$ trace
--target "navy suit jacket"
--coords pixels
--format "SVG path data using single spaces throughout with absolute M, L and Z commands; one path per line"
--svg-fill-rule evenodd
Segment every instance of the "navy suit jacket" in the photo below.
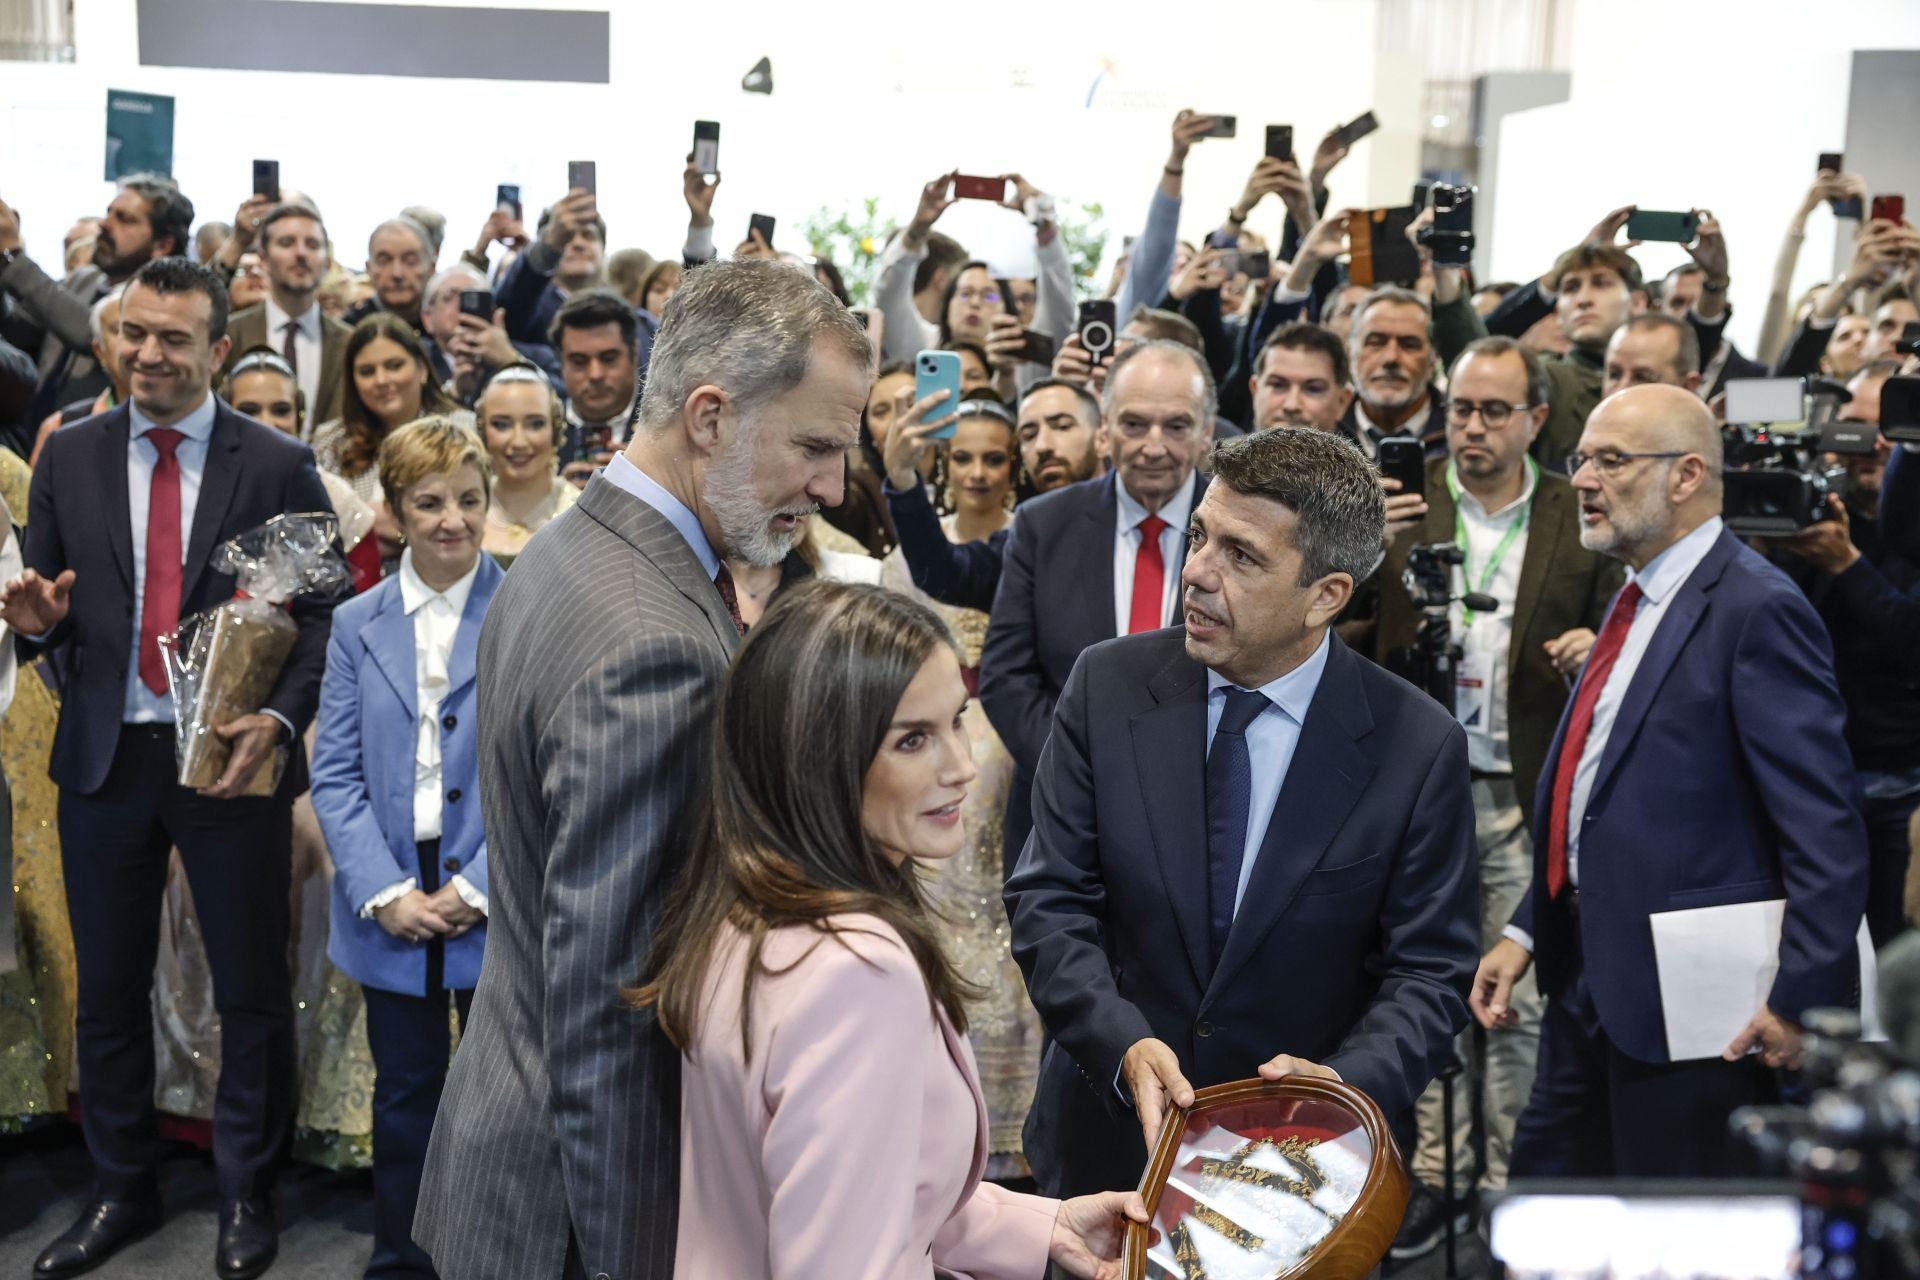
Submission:
M 915 587 L 942 604 L 986 612 L 992 609 L 999 582 L 1004 551 L 1012 525 L 994 532 L 985 541 L 951 542 L 940 525 L 939 518 L 923 486 L 917 484 L 902 494 L 883 481 L 882 492 L 886 499 L 901 550 Z
M 1784 573 L 1724 531 L 1671 601 L 1627 690 L 1601 757 L 1580 833 L 1578 915 L 1543 895 L 1552 786 L 1567 726 L 1563 715 L 1535 793 L 1535 883 L 1512 920 L 1533 937 L 1542 990 L 1554 997 L 1583 969 L 1602 1027 L 1619 1050 L 1644 1062 L 1666 1062 L 1668 1054 L 1649 916 L 1655 912 L 1786 899 L 1779 971 L 1766 1003 L 1780 1017 L 1798 1021 L 1808 1008 L 1858 1002 L 1856 936 L 1866 901 L 1867 855 L 1829 637 L 1810 604 Z
M 1111 473 L 1038 496 L 1021 505 L 1011 526 L 981 659 L 980 703 L 1015 762 L 1004 831 L 1005 855 L 1009 869 L 1026 843 L 1032 780 L 1052 725 L 1055 702 L 1081 653 L 1095 643 L 1114 638 L 1114 543 L 1118 517 L 1117 478 Z M 1205 490 L 1207 477 L 1197 471 L 1191 481 L 1195 508 Z M 1186 554 L 1186 529 L 1181 530 L 1180 553 L 1167 572 L 1178 576 Z
M 105 781 L 119 741 L 139 601 L 133 597 L 133 546 L 127 490 L 130 407 L 123 405 L 56 432 L 47 440 L 33 478 L 24 553 L 25 565 L 50 580 L 68 568 L 76 571 L 68 617 L 46 638 L 43 648 L 67 648 L 70 666 L 48 771 L 54 783 L 82 795 L 95 793 Z M 208 561 L 216 546 L 281 514 L 333 511 L 308 447 L 296 439 L 234 412 L 218 400 L 191 531 L 187 535 L 180 614 L 183 618 L 232 599 L 234 576 L 213 571 Z M 265 706 L 283 716 L 296 731 L 282 795 L 297 795 L 306 785 L 305 755 L 299 737 L 316 712 L 334 600 L 311 594 L 295 597 L 290 612 L 299 629 L 297 641 Z
M 1062 694 L 1035 785 L 1033 834 L 1006 889 L 1014 954 L 1050 1036 L 1024 1150 L 1043 1189 L 1058 1196 L 1135 1187 L 1146 1157 L 1137 1121 L 1114 1085 L 1126 1049 L 1146 1036 L 1165 1041 L 1196 1088 L 1249 1077 L 1274 1054 L 1291 1053 L 1329 1066 L 1393 1115 L 1406 1111 L 1453 1053 L 1453 1038 L 1468 1020 L 1465 996 L 1479 953 L 1477 857 L 1464 732 L 1432 699 L 1360 657 L 1329 631 L 1331 651 L 1217 970 L 1209 958 L 1205 789 L 1207 672 L 1186 654 L 1183 630 L 1171 628 L 1095 645 L 1079 659 Z

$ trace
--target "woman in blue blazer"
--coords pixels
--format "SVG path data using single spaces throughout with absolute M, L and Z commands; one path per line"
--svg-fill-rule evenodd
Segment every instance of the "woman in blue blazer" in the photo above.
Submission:
M 399 428 L 381 444 L 380 483 L 407 544 L 397 573 L 335 611 L 327 658 L 312 775 L 312 800 L 334 861 L 329 955 L 336 966 L 364 988 L 368 1039 L 376 1071 L 373 1104 L 375 1236 L 367 1277 L 433 1277 L 431 1261 L 410 1237 L 421 1171 L 450 1056 L 449 995 L 464 1022 L 481 966 L 489 885 L 476 760 L 475 657 L 482 618 L 504 572 L 480 550 L 491 488 L 487 454 L 471 429 L 431 416 Z

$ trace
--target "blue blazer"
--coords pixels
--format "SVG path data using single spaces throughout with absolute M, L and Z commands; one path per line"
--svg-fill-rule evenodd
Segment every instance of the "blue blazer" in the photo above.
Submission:
M 1579 913 L 1543 896 L 1552 785 L 1567 725 L 1563 713 L 1535 792 L 1534 884 L 1512 921 L 1532 936 L 1542 991 L 1561 995 L 1582 969 L 1606 1035 L 1628 1056 L 1651 1063 L 1669 1061 L 1649 917 L 1652 913 L 1785 898 L 1779 970 L 1766 1003 L 1776 1014 L 1798 1022 L 1808 1008 L 1858 1003 L 1856 936 L 1865 906 L 1868 856 L 1828 634 L 1804 595 L 1781 571 L 1724 531 L 1672 600 L 1627 690 L 1598 767 L 1579 839 Z
M 1288 1053 L 1326 1064 L 1394 1117 L 1407 1111 L 1453 1053 L 1453 1036 L 1468 1023 L 1466 992 L 1479 955 L 1478 873 L 1465 734 L 1436 701 L 1357 655 L 1330 632 L 1327 663 L 1219 963 L 1211 963 L 1207 918 L 1207 672 L 1187 655 L 1181 627 L 1098 643 L 1078 658 L 1061 696 L 1035 784 L 1032 836 L 1005 890 L 1014 955 L 1050 1037 L 1024 1134 L 1024 1150 L 1045 1193 L 1066 1196 L 1134 1186 L 1147 1159 L 1139 1127 L 1114 1085 L 1126 1049 L 1145 1036 L 1165 1041 L 1196 1088 L 1246 1078 L 1276 1053 Z
M 322 689 L 312 776 L 312 799 L 334 863 L 329 957 L 338 968 L 362 984 L 403 994 L 426 995 L 426 947 L 391 936 L 376 921 L 360 917 L 360 908 L 383 888 L 421 873 L 412 830 L 417 710 L 416 650 L 413 620 L 403 609 L 399 579 L 393 576 L 335 610 Z M 490 556 L 482 555 L 449 661 L 449 689 L 441 704 L 444 805 L 438 883 L 457 873 L 483 894 L 489 894 L 486 845 L 478 786 L 475 702 L 475 655 L 483 617 L 505 573 Z M 449 989 L 472 989 L 479 977 L 485 933 L 484 924 L 444 944 L 444 982 Z

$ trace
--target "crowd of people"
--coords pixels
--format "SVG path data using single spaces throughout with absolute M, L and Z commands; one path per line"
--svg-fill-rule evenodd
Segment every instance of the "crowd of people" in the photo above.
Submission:
M 76 1109 L 96 1176 L 86 1211 L 39 1256 L 37 1277 L 80 1275 L 160 1225 L 160 1136 L 185 1132 L 210 1147 L 221 1199 L 216 1273 L 258 1276 L 278 1255 L 274 1179 L 289 1157 L 371 1166 L 375 1232 L 366 1276 L 1111 1275 L 1163 1119 L 1209 1084 L 1322 1076 L 1361 1090 L 1388 1119 L 1415 1178 L 1394 1256 L 1415 1258 L 1508 1177 L 1723 1177 L 1739 1169 L 1726 1118 L 1790 1080 L 1809 1009 L 1859 1006 L 1865 967 L 1920 919 L 1920 457 L 1874 430 L 1920 368 L 1920 230 L 1897 218 L 1850 219 L 1848 271 L 1795 300 L 1788 287 L 1809 218 L 1867 192 L 1861 177 L 1823 170 L 1792 217 L 1754 353 L 1728 341 L 1730 261 L 1720 225 L 1701 209 L 1685 266 L 1647 278 L 1618 208 L 1524 284 L 1433 262 L 1417 216 L 1407 279 L 1367 279 L 1328 186 L 1347 149 L 1335 131 L 1305 161 L 1264 157 L 1204 245 L 1181 241 L 1182 182 L 1215 121 L 1181 111 L 1141 229 L 1104 282 L 1117 333 L 1088 329 L 1050 195 L 1007 174 L 1003 206 L 1032 224 L 1034 275 L 1013 277 L 938 230 L 956 174 L 931 179 L 879 260 L 872 307 L 853 307 L 834 263 L 775 250 L 758 229 L 723 259 L 713 241 L 717 177 L 686 164 L 687 242 L 666 258 L 610 245 L 592 190 L 566 191 L 529 228 L 504 204 L 450 261 L 443 215 L 414 205 L 375 228 L 355 273 L 311 194 L 254 195 L 213 224 L 166 178 L 129 178 L 45 266 L 22 252 L 19 213 L 0 202 L 0 620 L 6 625 L 7 769 L 24 821 L 13 839 L 24 984 L 42 1015 L 9 1022 L 0 1112 L 27 1120 Z M 331 513 L 352 588 L 294 598 L 297 640 L 262 706 L 217 727 L 227 762 L 211 786 L 182 786 L 163 638 L 235 591 L 217 548 L 282 513 Z M 1807 375 L 1876 446 L 1835 464 L 1826 518 L 1767 539 L 1734 537 L 1722 517 L 1729 382 Z M 1779 900 L 1777 974 L 1712 1057 L 1674 1050 L 1652 916 Z M 959 357 L 960 389 L 920 394 L 915 365 L 930 350 Z

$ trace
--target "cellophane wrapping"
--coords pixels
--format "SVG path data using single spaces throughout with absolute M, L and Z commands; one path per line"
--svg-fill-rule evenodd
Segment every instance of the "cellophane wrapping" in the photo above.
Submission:
M 261 710 L 273 690 L 297 638 L 298 628 L 284 608 L 295 596 L 312 593 L 336 594 L 350 586 L 350 574 L 336 547 L 338 528 L 332 514 L 304 513 L 279 516 L 222 544 L 210 559 L 213 570 L 236 576 L 236 598 L 183 620 L 176 631 L 161 639 L 176 713 L 178 782 L 194 789 L 216 784 L 226 770 L 231 749 L 214 729 Z M 249 780 L 243 795 L 269 796 L 277 789 L 287 762 L 284 746 Z

